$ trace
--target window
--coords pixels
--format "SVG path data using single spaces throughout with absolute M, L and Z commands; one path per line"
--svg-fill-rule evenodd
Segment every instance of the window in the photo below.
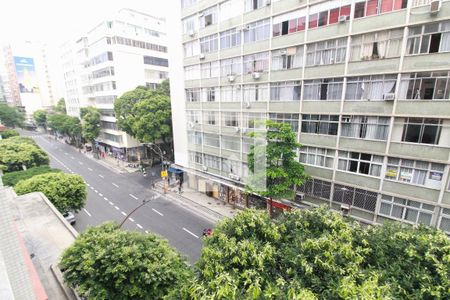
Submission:
M 203 88 L 201 89 L 202 93 L 202 102 L 214 102 L 219 100 L 218 97 L 218 88 L 214 87 L 210 87 L 206 88 Z
M 407 0 L 356 0 L 355 7 L 354 18 L 359 18 L 384 13 L 401 9 L 406 8 L 407 4 Z
M 387 179 L 408 183 L 423 185 L 434 188 L 440 188 L 443 176 L 445 165 L 441 164 L 419 161 L 389 157 L 385 177 Z
M 252 85 L 244 85 L 243 87 L 244 99 L 245 102 L 250 102 L 267 101 L 269 97 L 269 88 L 268 84 L 254 84 L 256 85 L 250 84 Z
M 118 143 L 122 143 L 122 136 L 120 135 L 116 135 L 104 132 L 101 132 L 100 134 L 100 138 L 103 139 L 111 141 Z
M 435 206 L 415 201 L 391 196 L 382 194 L 381 197 L 381 204 L 379 210 L 379 214 L 387 217 L 404 221 L 414 224 L 420 224 L 431 225 L 431 222 Z
M 223 112 L 222 115 L 222 126 L 231 127 L 239 127 L 239 113 L 237 112 Z
M 287 81 L 285 82 L 281 82 L 271 83 L 270 86 L 271 95 L 270 98 L 271 101 L 300 101 L 301 85 L 300 81 Z
M 195 65 L 191 66 L 187 66 L 184 68 L 185 74 L 185 80 L 196 80 L 200 79 L 200 65 Z
M 255 143 L 253 138 L 245 137 L 244 137 L 242 141 L 242 148 L 243 153 L 247 153 L 246 154 L 250 152 L 251 148 Z
M 217 34 L 213 34 L 202 38 L 200 38 L 200 52 L 203 53 L 207 53 L 214 52 L 218 50 L 218 36 Z
M 350 61 L 370 60 L 383 58 L 398 57 L 400 54 L 403 36 L 403 29 L 396 29 L 394 30 L 377 32 L 354 36 L 352 37 L 351 42 Z
M 201 78 L 203 79 L 207 79 L 212 78 L 219 77 L 219 61 L 214 61 L 210 62 L 204 63 L 200 65 L 201 71 Z
M 334 202 L 346 204 L 352 207 L 357 207 L 357 208 L 372 212 L 376 212 L 375 211 L 377 200 L 377 193 L 365 190 L 343 185 L 338 184 L 334 184 L 334 188 L 333 197 L 332 201 Z
M 306 66 L 325 65 L 337 63 L 344 63 L 345 61 L 347 42 L 347 38 L 340 38 L 342 39 L 337 39 L 325 41 L 309 44 L 307 46 L 307 51 Z
M 219 21 L 221 22 L 232 18 L 240 15 L 242 11 L 242 1 L 240 0 L 230 0 L 220 4 L 219 11 Z
M 107 95 L 109 96 L 96 96 L 95 99 L 96 104 L 113 104 L 117 97 L 118 96 Z
M 270 37 L 270 19 L 268 18 L 269 19 L 265 19 L 254 22 L 246 25 L 246 27 L 244 33 L 244 43 L 247 43 L 254 42 L 262 40 L 267 39 Z
M 168 59 L 156 57 L 148 56 L 144 56 L 144 64 L 159 66 L 168 67 Z
M 186 118 L 188 123 L 197 124 L 201 124 L 201 111 L 197 110 L 187 110 L 186 113 Z
M 199 55 L 200 51 L 200 47 L 198 39 L 194 41 L 185 43 L 184 45 L 183 43 L 184 53 L 184 57 L 190 57 L 194 56 Z
M 203 158 L 201 153 L 195 152 L 189 152 L 189 161 L 193 163 L 199 164 L 203 164 Z
M 150 50 L 167 53 L 167 47 L 165 46 L 150 43 L 131 39 L 117 36 L 111 38 L 112 45 L 113 44 L 117 44 L 122 45 L 139 48 Z
M 191 102 L 199 102 L 200 100 L 200 89 L 198 88 L 193 88 L 189 89 L 185 89 L 186 101 Z
M 285 49 L 281 49 L 272 51 L 272 70 L 282 70 L 298 68 L 302 67 L 303 63 L 303 56 L 304 46 L 299 46 L 297 47 L 292 47 Z
M 351 1 L 345 1 L 335 0 L 311 6 L 309 12 L 309 24 L 308 28 L 310 29 L 340 22 L 339 21 L 339 17 L 344 17 L 348 19 L 350 15 Z
M 222 159 L 222 172 L 230 174 L 232 174 L 240 176 L 241 174 L 241 169 L 240 171 L 241 163 L 238 161 L 231 160 L 223 158 Z
M 300 147 L 300 154 L 299 161 L 303 163 L 312 165 L 317 166 L 329 168 L 333 168 L 333 163 L 335 154 L 335 150 L 306 146 Z
M 260 129 L 265 129 L 265 125 L 264 122 L 267 118 L 267 114 L 265 113 L 244 113 L 243 118 L 243 127 L 251 129 L 259 128 Z
M 213 24 L 216 24 L 217 22 L 217 6 L 213 6 L 199 13 L 200 19 L 199 17 L 200 28 L 204 28 Z
M 347 87 L 345 95 L 345 100 L 383 100 L 386 93 L 387 94 L 394 93 L 397 79 L 397 75 L 374 75 L 370 76 L 350 77 L 347 80 Z
M 432 23 L 416 26 L 410 27 L 409 30 L 407 46 L 407 54 L 424 54 L 440 52 L 446 52 L 450 51 L 450 21 L 447 21 L 439 23 Z
M 331 183 L 326 181 L 320 180 L 315 178 L 311 178 L 313 179 L 309 180 L 304 184 L 298 188 L 299 191 L 309 196 L 326 200 L 330 200 L 331 188 Z
M 269 59 L 269 52 L 260 52 L 262 53 L 258 53 L 244 56 L 243 58 L 244 68 L 244 74 L 250 74 L 254 72 L 266 72 L 268 71 Z
M 299 114 L 278 113 L 277 113 L 269 113 L 269 119 L 275 122 L 289 124 L 294 132 L 298 132 L 299 116 Z
M 114 122 L 101 121 L 101 128 L 105 129 L 118 130 L 117 124 Z
M 448 234 L 450 234 L 450 209 L 448 208 L 442 208 L 441 216 L 439 224 L 439 228 L 444 231 Z
M 264 5 L 267 0 L 245 0 L 244 5 L 244 11 L 247 12 L 258 9 L 264 6 Z
M 383 162 L 383 157 L 381 156 L 364 153 L 344 151 L 338 151 L 338 157 L 339 155 L 338 164 L 338 169 L 340 170 L 362 174 L 374 176 L 380 176 Z
M 303 114 L 302 125 L 301 131 L 305 133 L 321 134 L 330 135 L 337 135 L 338 128 L 339 124 L 339 115 L 317 115 Z
M 325 78 L 327 79 L 310 80 L 304 81 L 304 91 L 303 100 L 341 100 L 342 96 L 343 86 L 343 78 Z
M 450 72 L 427 72 L 423 73 L 402 74 L 399 92 L 399 99 L 407 100 L 450 100 Z
M 191 6 L 197 3 L 197 0 L 181 0 L 181 7 L 184 8 Z
M 193 144 L 200 145 L 202 144 L 202 133 L 197 131 L 187 131 L 188 141 L 189 144 Z
M 301 31 L 305 30 L 306 26 L 306 9 L 301 9 L 296 11 L 280 15 L 273 18 L 273 24 L 272 31 L 273 37 L 284 35 Z
M 341 127 L 341 135 L 345 137 L 359 138 L 366 139 L 383 140 L 387 140 L 389 129 L 389 123 L 390 119 L 389 117 L 367 116 L 342 116 Z
M 106 67 L 92 72 L 92 75 L 89 77 L 93 79 L 100 78 L 110 76 L 114 76 L 114 67 Z
M 205 124 L 210 125 L 218 125 L 219 116 L 219 112 L 213 111 L 205 111 L 204 114 L 204 120 Z
M 235 85 L 231 86 L 222 86 L 220 90 L 221 96 L 221 102 L 240 102 L 242 98 L 241 95 L 241 86 Z
M 116 82 L 114 81 L 107 81 L 109 82 L 104 82 L 95 84 L 88 86 L 83 87 L 82 90 L 84 94 L 89 94 L 99 92 L 109 91 L 116 90 Z
M 220 148 L 220 143 L 219 136 L 216 134 L 212 134 L 204 133 L 204 145 L 207 146 L 215 147 Z
M 240 75 L 242 74 L 241 65 L 241 57 L 234 57 L 236 58 L 231 58 L 222 60 L 220 61 L 221 69 L 221 76 L 236 75 Z
M 434 144 L 438 144 L 441 131 L 442 124 L 442 120 L 438 119 L 424 118 L 406 118 L 404 123 L 403 130 L 402 141 L 407 142 L 415 143 Z
M 221 144 L 223 149 L 238 151 L 240 151 L 240 139 L 237 138 L 232 136 L 222 136 L 221 139 Z
M 86 66 L 87 67 L 92 66 L 108 61 L 113 61 L 113 56 L 112 52 L 105 52 L 101 54 L 94 57 L 90 59 Z
M 227 30 L 220 33 L 220 49 L 226 49 L 238 46 L 241 44 L 241 31 L 236 28 L 232 28 L 234 29 Z
M 194 16 L 188 17 L 184 19 L 183 20 L 183 32 L 184 34 L 188 34 L 191 32 L 195 32 L 197 29 L 197 19 L 195 15 Z
M 218 170 L 220 170 L 220 165 L 221 161 L 220 157 L 215 156 L 206 154 L 204 154 L 204 164 L 206 167 Z

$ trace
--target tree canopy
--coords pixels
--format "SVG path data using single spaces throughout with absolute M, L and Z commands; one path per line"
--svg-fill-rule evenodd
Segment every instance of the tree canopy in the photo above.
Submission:
M 47 124 L 47 111 L 43 110 L 38 110 L 33 113 L 33 117 L 36 123 L 36 125 L 41 127 L 46 128 Z
M 19 134 L 16 130 L 12 129 L 8 129 L 2 132 L 0 132 L 0 137 L 1 135 L 2 139 L 6 139 L 12 137 L 19 136 Z
M 49 161 L 48 155 L 41 149 L 40 149 L 32 139 L 23 137 L 16 136 L 4 140 L 0 140 L 0 166 L 3 170 L 7 172 L 18 171 L 23 170 L 23 167 L 29 168 L 44 165 L 48 165 Z
M 88 108 L 83 108 L 82 113 L 82 136 L 87 140 L 92 142 L 99 136 L 100 132 L 100 128 L 101 116 L 97 108 L 91 107 L 86 107 Z
M 20 181 L 25 180 L 37 175 L 48 173 L 57 172 L 61 172 L 61 170 L 57 169 L 50 168 L 49 166 L 45 165 L 43 166 L 35 167 L 25 170 L 21 171 L 17 171 L 4 174 L 2 177 L 3 184 L 7 186 L 14 186 Z
M 61 114 L 65 114 L 67 113 L 66 108 L 66 106 L 64 98 L 60 98 L 57 103 L 55 107 L 54 106 L 54 111 Z
M 201 257 L 196 266 L 197 277 L 194 282 L 181 289 L 177 298 L 184 299 L 450 299 L 450 241 L 442 231 L 423 226 L 415 227 L 396 224 L 361 227 L 356 223 L 351 223 L 340 215 L 325 208 L 287 212 L 274 223 L 265 212 L 249 210 L 240 213 L 235 218 L 222 221 L 216 226 L 211 237 L 206 238 Z
M 144 234 L 137 232 L 130 232 L 119 229 L 118 224 L 106 223 L 99 226 L 89 228 L 78 236 L 74 244 L 63 252 L 60 266 L 63 271 L 65 281 L 83 295 L 88 295 L 90 299 L 160 299 L 172 293 L 189 278 L 192 276 L 191 272 L 184 259 L 170 246 L 168 242 L 152 234 Z
M 85 205 L 87 194 L 86 186 L 82 177 L 78 175 L 67 174 L 63 173 L 44 173 L 46 174 L 37 175 L 17 183 L 14 188 L 17 194 L 20 195 L 33 192 L 43 192 L 45 195 L 61 213 L 72 211 L 77 212 Z
M 303 165 L 298 162 L 296 158 L 296 149 L 302 147 L 297 141 L 296 133 L 291 128 L 289 124 L 275 122 L 268 120 L 264 123 L 268 131 L 260 130 L 248 134 L 259 141 L 254 145 L 252 145 L 248 157 L 248 162 L 250 173 L 247 190 L 268 197 L 278 199 L 283 198 L 290 199 L 295 196 L 295 191 L 292 187 L 301 185 L 308 179 L 308 175 L 305 173 Z
M 48 127 L 57 132 L 61 134 L 66 135 L 72 139 L 72 142 L 77 141 L 81 138 L 82 126 L 79 119 L 76 117 L 69 116 L 64 114 L 54 114 L 49 116 L 48 115 L 48 119 L 47 123 Z
M 23 124 L 25 119 L 24 114 L 18 111 L 17 108 L 8 106 L 7 104 L 1 103 L 0 104 L 0 123 L 8 127 L 21 127 Z
M 141 142 L 148 143 L 154 143 L 161 139 L 165 143 L 169 143 L 172 138 L 171 108 L 170 99 L 168 95 L 169 91 L 169 81 L 163 83 L 156 91 L 142 86 L 138 87 L 134 90 L 125 93 L 114 102 L 114 108 L 119 128 L 135 138 Z

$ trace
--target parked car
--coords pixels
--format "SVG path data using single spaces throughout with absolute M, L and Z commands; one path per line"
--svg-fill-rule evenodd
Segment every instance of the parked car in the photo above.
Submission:
M 71 212 L 67 212 L 63 214 L 63 215 L 67 222 L 68 222 L 72 225 L 74 225 L 76 223 L 76 219 L 73 213 Z

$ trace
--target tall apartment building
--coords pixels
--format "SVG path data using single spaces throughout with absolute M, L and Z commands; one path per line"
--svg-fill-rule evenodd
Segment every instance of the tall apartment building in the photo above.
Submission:
M 165 20 L 129 9 L 122 9 L 113 17 L 100 23 L 85 34 L 64 44 L 61 49 L 61 59 L 64 76 L 66 105 L 68 114 L 79 117 L 81 107 L 92 106 L 98 108 L 101 114 L 101 133 L 97 141 L 101 150 L 110 153 L 123 155 L 130 160 L 140 156 L 140 143 L 124 132 L 119 130 L 114 115 L 114 101 L 124 93 L 134 89 L 138 86 L 147 86 L 155 89 L 168 75 L 167 42 L 165 30 Z
M 243 189 L 248 172 L 247 155 L 253 142 L 247 133 L 255 129 L 255 120 L 267 119 L 290 124 L 303 147 L 298 151 L 298 158 L 313 179 L 300 188 L 295 201 L 274 203 L 274 211 L 299 204 L 327 205 L 336 210 L 343 210 L 356 219 L 369 223 L 382 223 L 386 220 L 396 220 L 412 224 L 422 223 L 450 231 L 450 1 L 356 0 L 227 0 L 182 0 L 172 23 L 180 48 L 169 44 L 171 64 L 171 85 L 176 164 L 187 173 L 186 185 L 238 206 L 265 206 L 264 202 L 254 196 L 244 196 Z

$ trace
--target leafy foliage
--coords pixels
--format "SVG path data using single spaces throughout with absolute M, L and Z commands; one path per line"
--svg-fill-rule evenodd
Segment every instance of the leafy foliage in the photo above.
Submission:
M 19 112 L 16 108 L 8 106 L 7 104 L 0 103 L 0 123 L 8 127 L 19 127 L 23 126 L 23 125 L 25 118 L 23 113 Z
M 300 186 L 308 179 L 308 175 L 305 173 L 303 165 L 296 160 L 296 149 L 302 147 L 297 141 L 296 133 L 292 131 L 290 125 L 283 123 L 278 123 L 268 120 L 265 123 L 268 131 L 257 131 L 250 133 L 250 136 L 257 139 L 264 139 L 264 143 L 259 143 L 252 146 L 248 158 L 248 163 L 251 174 L 249 177 L 249 183 L 246 190 L 265 196 L 278 199 L 283 198 L 291 199 L 295 196 L 294 185 Z M 256 167 L 257 164 L 264 163 L 265 158 L 265 169 Z M 262 189 L 261 183 L 265 181 L 265 185 Z
M 50 168 L 49 166 L 38 166 L 40 167 L 35 167 L 22 171 L 17 171 L 4 174 L 2 178 L 4 185 L 10 186 L 14 186 L 20 181 L 25 180 L 37 175 L 42 174 L 48 173 L 61 172 L 61 170 L 57 169 Z
M 134 90 L 125 93 L 115 101 L 114 106 L 115 114 L 118 121 L 119 128 L 140 141 L 154 144 L 157 140 L 161 140 L 165 143 L 169 142 L 172 137 L 171 112 L 171 107 L 168 86 L 168 82 L 163 84 L 155 91 L 145 87 L 138 87 Z
M 17 194 L 20 195 L 33 192 L 43 192 L 46 196 L 61 213 L 64 213 L 70 211 L 78 211 L 85 205 L 87 194 L 86 186 L 82 177 L 78 175 L 67 174 L 63 173 L 47 173 L 45 174 L 37 175 L 29 179 L 24 180 L 17 183 L 14 188 Z
M 289 212 L 273 223 L 265 212 L 247 210 L 239 214 L 235 218 L 222 221 L 216 226 L 213 235 L 206 239 L 201 258 L 196 266 L 197 279 L 180 289 L 178 299 L 450 299 L 450 241 L 444 233 L 428 227 L 405 227 L 394 225 L 361 227 L 356 223 L 350 223 L 340 215 L 325 208 Z
M 16 130 L 10 129 L 8 129 L 2 132 L 0 132 L 1 137 L 3 138 L 1 139 L 6 139 L 12 137 L 19 136 L 19 134 Z
M 92 142 L 99 136 L 100 132 L 100 120 L 101 116 L 97 108 L 92 107 L 88 107 L 83 110 L 82 116 L 83 114 L 82 121 L 82 136 L 87 140 Z
M 49 161 L 48 155 L 41 149 L 39 148 L 33 140 L 29 138 L 15 136 L 4 140 L 0 140 L 0 166 L 4 171 L 9 172 L 23 170 L 23 166 L 29 168 L 44 165 L 48 165 Z
M 55 107 L 54 106 L 54 111 L 61 114 L 65 114 L 67 113 L 66 110 L 66 106 L 64 98 L 60 98 L 57 103 Z
M 46 128 L 47 124 L 47 112 L 44 110 L 38 110 L 33 113 L 33 117 L 38 127 L 39 126 L 45 128 Z
M 129 232 L 120 229 L 115 223 L 106 223 L 99 226 L 89 228 L 78 237 L 73 245 L 64 251 L 60 264 L 64 274 L 65 281 L 84 295 L 88 295 L 90 299 L 160 299 L 173 292 L 192 275 L 185 261 L 166 241 L 152 234 L 142 234 L 138 232 Z

